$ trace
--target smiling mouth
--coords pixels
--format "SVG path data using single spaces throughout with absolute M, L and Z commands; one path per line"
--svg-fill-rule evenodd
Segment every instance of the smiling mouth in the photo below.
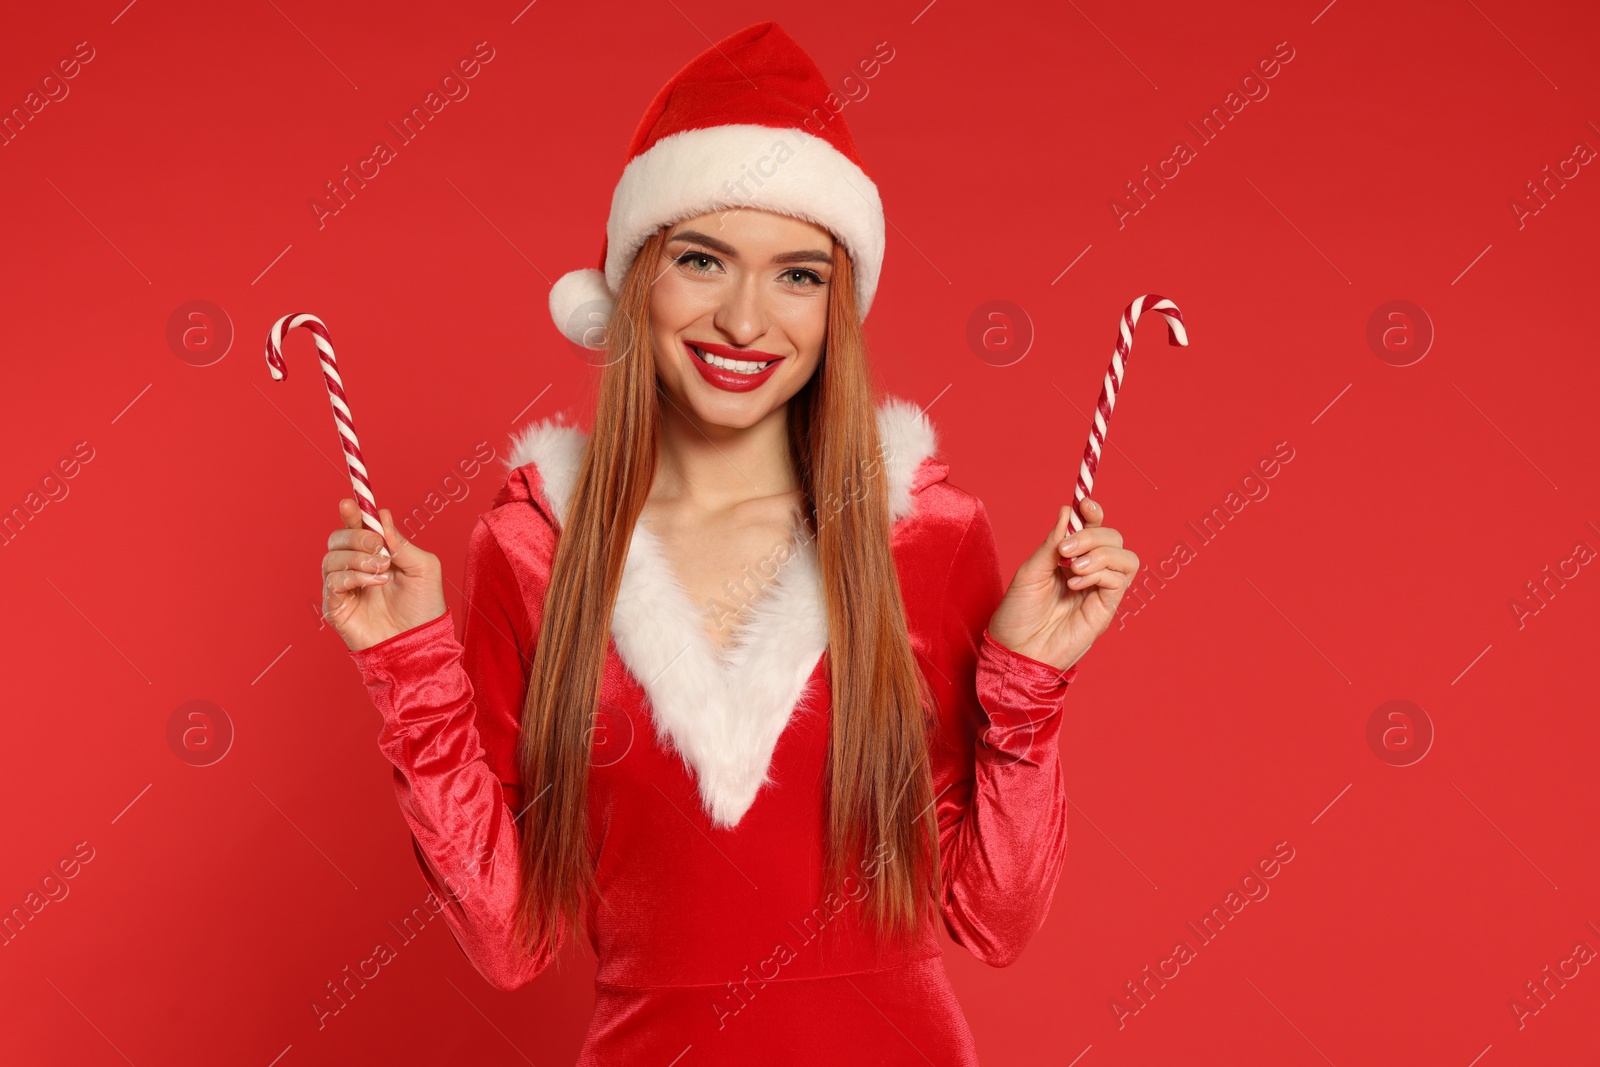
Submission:
M 691 343 L 685 342 L 696 358 L 709 365 L 731 373 L 751 375 L 758 374 L 779 361 L 784 357 L 766 361 L 757 362 L 734 360 L 710 353 Z

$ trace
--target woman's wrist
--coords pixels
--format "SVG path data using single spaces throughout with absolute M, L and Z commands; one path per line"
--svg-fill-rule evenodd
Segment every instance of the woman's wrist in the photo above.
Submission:
M 1069 682 L 1075 679 L 1078 669 L 1076 662 L 1066 667 L 1059 667 L 1019 649 L 1014 648 L 998 638 L 986 627 L 982 636 L 983 643 L 991 654 L 996 654 L 1010 661 L 1011 666 L 1021 669 L 1041 680 L 1048 679 Z
M 441 620 L 450 620 L 450 609 L 446 608 L 441 614 L 359 649 L 350 649 L 350 655 L 354 657 L 365 657 L 385 652 L 398 650 L 407 643 L 404 639 L 428 638 L 439 627 Z

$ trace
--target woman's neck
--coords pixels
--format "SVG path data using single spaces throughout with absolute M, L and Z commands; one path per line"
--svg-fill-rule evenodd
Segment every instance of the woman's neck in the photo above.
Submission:
M 704 511 L 721 511 L 755 499 L 795 493 L 800 489 L 788 448 L 787 406 L 782 406 L 748 428 L 732 428 L 701 423 L 671 404 L 664 404 L 659 425 L 657 469 L 649 499 L 687 504 Z

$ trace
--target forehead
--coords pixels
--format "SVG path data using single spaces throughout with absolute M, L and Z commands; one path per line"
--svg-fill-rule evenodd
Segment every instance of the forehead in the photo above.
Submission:
M 668 239 L 683 231 L 696 231 L 735 247 L 742 253 L 757 253 L 786 251 L 802 248 L 831 251 L 834 243 L 830 230 L 806 220 L 761 209 L 731 207 L 727 209 L 704 213 L 675 223 L 668 230 Z

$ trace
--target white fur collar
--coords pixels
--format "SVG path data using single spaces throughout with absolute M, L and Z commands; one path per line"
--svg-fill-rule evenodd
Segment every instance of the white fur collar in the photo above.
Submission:
M 806 538 L 751 604 L 730 651 L 721 655 L 705 634 L 701 612 L 674 575 L 657 537 L 640 522 L 634 530 L 610 629 L 621 658 L 648 696 L 659 742 L 678 751 L 696 777 L 701 800 L 715 825 L 730 829 L 740 821 L 765 783 L 775 745 L 797 707 L 828 642 L 825 597 L 814 546 Z M 921 463 L 937 450 L 937 433 L 925 414 L 913 403 L 889 396 L 877 409 L 892 519 L 897 523 L 915 511 L 914 480 Z M 513 435 L 509 470 L 533 462 L 542 477 L 544 495 L 559 524 L 564 522 L 588 435 L 576 426 L 547 419 Z

